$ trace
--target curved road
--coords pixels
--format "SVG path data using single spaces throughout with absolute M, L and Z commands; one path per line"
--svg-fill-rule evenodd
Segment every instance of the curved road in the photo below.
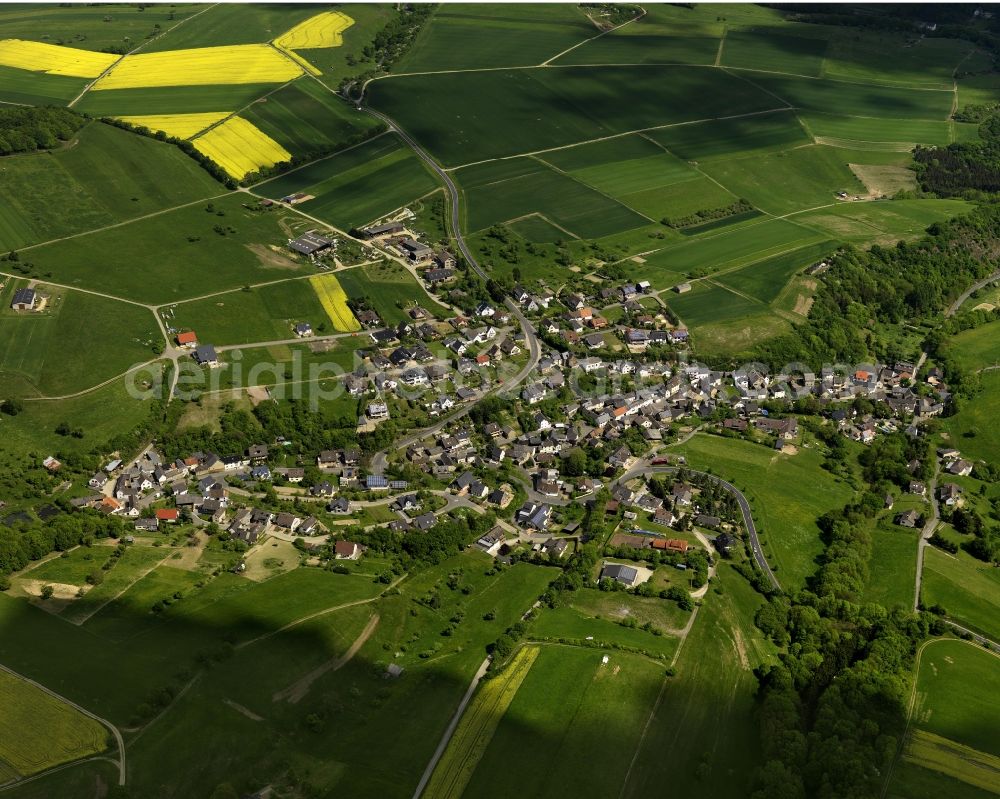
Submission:
M 460 224 L 460 196 L 458 188 L 446 171 L 407 133 L 398 126 L 391 118 L 366 106 L 358 105 L 364 110 L 387 125 L 388 129 L 395 132 L 442 180 L 450 196 L 450 214 L 452 231 L 459 250 L 468 265 L 486 282 L 490 277 L 479 264 L 469 249 L 462 234 Z M 484 395 L 483 398 L 515 388 L 531 374 L 541 357 L 541 346 L 533 328 L 516 304 L 509 297 L 505 302 L 511 314 L 518 322 L 524 334 L 529 350 L 529 359 L 523 368 L 515 375 Z M 472 403 L 459 411 L 441 419 L 433 425 L 418 431 L 401 439 L 394 444 L 393 451 L 407 447 L 428 436 L 437 433 L 447 424 L 463 417 L 477 404 Z M 374 455 L 371 462 L 372 471 L 382 472 L 386 467 L 388 452 L 382 451 Z
M 691 469 L 685 469 L 690 473 L 700 475 L 714 482 L 733 495 L 736 499 L 741 511 L 750 542 L 753 555 L 758 566 L 768 579 L 776 591 L 781 589 L 780 584 L 767 561 L 762 550 L 752 515 L 749 503 L 740 490 L 726 480 L 711 474 Z M 668 466 L 654 466 L 645 459 L 632 466 L 629 470 L 614 482 L 615 485 L 623 484 L 632 479 L 651 473 L 676 473 L 680 467 Z

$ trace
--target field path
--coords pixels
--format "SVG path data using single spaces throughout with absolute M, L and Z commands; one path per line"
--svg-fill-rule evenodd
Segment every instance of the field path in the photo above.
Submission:
M 285 700 L 292 704 L 297 704 L 306 696 L 315 680 L 329 672 L 335 672 L 350 662 L 374 632 L 380 620 L 380 616 L 376 612 L 370 619 L 362 631 L 344 654 L 321 665 L 306 674 L 284 689 L 275 693 L 271 700 L 275 702 Z
M 488 656 L 481 664 L 473 677 L 448 726 L 429 762 L 413 794 L 413 799 L 419 799 L 427 785 L 437 765 L 444 753 L 478 685 L 485 675 L 491 660 Z
M 27 683 L 71 707 L 87 717 L 101 724 L 109 730 L 115 738 L 119 753 L 118 765 L 119 771 L 119 786 L 124 786 L 126 782 L 126 764 L 124 740 L 119 730 L 109 721 L 100 717 L 72 701 L 41 684 L 11 669 L 0 663 L 1 670 Z
M 547 66 L 553 61 L 577 48 L 615 31 L 644 17 L 647 14 L 646 9 L 640 6 L 641 13 L 626 21 L 601 32 L 594 36 L 586 39 L 556 54 L 540 64 L 539 66 Z M 589 15 L 586 15 L 592 23 L 597 24 Z
M 928 543 L 939 523 L 939 508 L 936 496 L 938 479 L 940 472 L 940 462 L 936 460 L 934 473 L 927 485 L 931 506 L 931 514 L 925 523 L 918 541 L 918 547 L 913 605 L 913 611 L 918 612 L 920 601 L 924 555 Z

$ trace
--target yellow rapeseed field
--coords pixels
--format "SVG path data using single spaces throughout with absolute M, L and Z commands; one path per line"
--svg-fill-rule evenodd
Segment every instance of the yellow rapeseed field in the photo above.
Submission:
M 316 293 L 323 307 L 336 330 L 342 332 L 353 332 L 361 329 L 361 325 L 355 317 L 347 304 L 347 296 L 334 273 L 309 277 L 309 281 Z
M 227 84 L 268 83 L 286 82 L 302 74 L 302 68 L 270 45 L 263 44 L 247 44 L 178 50 L 125 56 L 110 73 L 96 83 L 92 90 L 105 90 L 127 88 Z
M 279 144 L 249 122 L 239 117 L 234 117 L 192 140 L 196 149 L 210 158 L 236 179 L 241 179 L 246 175 L 263 167 L 269 167 L 279 162 L 291 160 L 292 155 Z
M 490 743 L 498 726 L 541 650 L 538 646 L 526 646 L 517 653 L 501 674 L 483 683 L 462 717 L 423 794 L 428 799 L 460 799 L 476 767 Z
M 119 56 L 38 42 L 15 39 L 0 40 L 0 66 L 4 66 L 65 76 L 88 78 L 97 77 L 117 60 Z
M 162 131 L 169 136 L 185 139 L 190 138 L 214 124 L 229 116 L 229 112 L 209 112 L 205 113 L 146 115 L 119 117 L 124 121 L 137 126 L 143 126 L 155 131 Z
M 306 49 L 336 47 L 342 46 L 342 32 L 354 24 L 354 20 L 342 12 L 334 11 L 329 11 L 318 14 L 303 21 L 275 39 L 274 44 L 281 48 L 294 49 Z

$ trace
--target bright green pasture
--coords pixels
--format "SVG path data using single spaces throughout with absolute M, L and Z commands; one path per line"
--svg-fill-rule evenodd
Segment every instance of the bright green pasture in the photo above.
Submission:
M 692 468 L 709 470 L 733 483 L 748 497 L 766 555 L 783 587 L 791 591 L 803 587 L 806 579 L 816 571 L 816 559 L 824 549 L 816 521 L 825 512 L 841 508 L 853 496 L 849 486 L 822 469 L 823 455 L 815 448 L 800 448 L 795 455 L 778 454 L 768 447 L 739 440 L 699 434 L 679 448 Z
M 1000 400 L 1000 371 L 983 372 L 980 377 L 982 390 L 971 400 L 967 400 L 960 405 L 959 412 L 944 420 L 944 427 L 949 433 L 952 441 L 961 442 L 959 446 L 967 457 L 978 460 L 985 460 L 996 463 L 1000 460 L 1000 430 L 996 424 L 996 409 Z
M 289 237 L 317 225 L 278 207 L 268 211 L 246 208 L 252 198 L 235 194 L 207 203 L 198 203 L 62 242 L 47 244 L 31 251 L 31 259 L 41 273 L 51 272 L 54 281 L 149 303 L 163 303 L 295 275 L 300 268 L 298 262 L 269 251 L 270 245 L 284 245 Z
M 823 232 L 828 236 L 842 241 L 891 243 L 903 239 L 912 239 L 921 236 L 931 224 L 966 212 L 970 206 L 965 201 L 953 200 L 922 199 L 866 202 L 842 202 L 830 207 L 795 214 L 793 218 L 800 223 Z
M 715 161 L 702 167 L 704 171 L 736 195 L 746 199 L 766 212 L 780 214 L 835 203 L 837 192 L 844 191 L 854 195 L 864 192 L 864 187 L 849 168 L 837 149 L 820 146 L 806 146 L 787 151 L 728 161 Z
M 455 175 L 464 190 L 467 228 L 474 231 L 534 213 L 540 213 L 560 227 L 581 238 L 597 238 L 617 232 L 645 226 L 648 220 L 605 195 L 533 159 L 514 159 L 464 168 Z
M 257 287 L 249 291 L 240 290 L 176 305 L 169 319 L 171 326 L 178 329 L 194 329 L 201 341 L 221 345 L 241 344 L 294 338 L 294 324 L 307 321 L 316 333 L 332 333 L 329 320 L 308 280 L 296 279 Z
M 298 191 L 312 194 L 316 198 L 300 205 L 303 211 L 345 230 L 368 223 L 436 189 L 437 183 L 418 157 L 394 135 L 384 135 L 261 184 L 254 188 L 257 192 L 276 199 Z
M 875 602 L 886 608 L 898 606 L 908 610 L 912 608 L 916 573 L 916 564 L 918 541 L 918 533 L 891 523 L 895 513 L 872 529 L 872 554 L 869 564 L 869 578 L 863 598 L 864 602 Z
M 598 29 L 587 19 L 582 9 L 574 5 L 562 4 L 456 4 L 440 5 L 430 20 L 420 31 L 404 57 L 393 68 L 400 73 L 507 66 L 536 65 L 599 33 Z
M 982 368 L 1000 365 L 1000 320 L 958 333 L 947 340 L 944 346 L 944 351 L 948 358 L 958 366 L 967 371 L 975 371 Z M 974 307 L 978 301 L 971 301 L 967 306 Z M 966 408 L 979 403 L 978 398 L 975 402 L 969 403 Z
M 474 772 L 464 795 L 480 797 L 505 797 L 519 793 L 538 796 L 565 795 L 614 796 L 619 792 L 662 682 L 663 666 L 640 656 L 612 651 L 607 653 L 608 663 L 602 663 L 605 651 L 555 646 L 543 647 L 494 734 L 493 739 Z M 516 769 L 510 768 L 511 756 L 520 766 Z
M 341 143 L 353 136 L 377 127 L 380 123 L 371 116 L 360 112 L 311 78 L 301 78 L 248 107 L 240 115 L 289 150 L 293 155 L 306 154 Z
M 236 111 L 277 88 L 273 83 L 257 84 L 239 84 L 180 86 L 174 87 L 147 87 L 89 91 L 74 108 L 79 111 L 98 117 L 107 116 L 124 116 L 150 114 L 161 114 Z
M 580 67 L 452 73 L 417 76 L 401 76 L 376 81 L 368 87 L 372 106 L 390 115 L 444 164 L 451 166 L 556 147 L 615 134 L 701 119 L 735 115 L 780 107 L 780 101 L 742 80 L 719 70 L 684 67 L 644 67 L 618 66 L 594 68 Z M 694 96 L 701 98 L 696 105 L 689 101 Z M 420 103 L 412 102 L 414 95 L 422 98 Z
M 977 560 L 960 549 L 954 556 L 929 546 L 925 551 L 922 581 L 922 601 L 925 606 L 938 605 L 943 606 L 949 616 L 959 623 L 976 629 L 995 639 L 1000 637 L 1000 571 L 984 562 Z M 963 451 L 969 449 L 963 441 Z

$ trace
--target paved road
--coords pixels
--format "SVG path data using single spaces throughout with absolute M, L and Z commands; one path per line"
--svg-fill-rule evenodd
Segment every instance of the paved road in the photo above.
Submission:
M 486 397 L 511 390 L 524 381 L 534 370 L 541 356 L 541 346 L 533 328 L 516 304 L 508 298 L 506 302 L 507 307 L 522 329 L 529 349 L 529 358 L 525 365 L 517 374 L 501 383 L 498 387 L 483 395 L 479 400 L 440 420 L 433 425 L 406 436 L 395 443 L 394 451 L 405 448 L 428 436 L 436 434 L 448 424 L 467 415 L 476 404 Z M 451 228 L 459 250 L 466 262 L 485 282 L 490 277 L 479 264 L 468 247 L 461 232 L 460 219 L 460 193 L 449 174 L 404 131 L 390 117 L 365 106 L 365 111 L 385 123 L 390 130 L 395 132 L 442 180 L 450 196 Z M 389 453 L 385 451 L 374 454 L 371 463 L 371 470 L 377 472 L 384 471 Z
M 746 530 L 750 541 L 752 553 L 758 566 L 776 590 L 780 590 L 781 586 L 766 559 L 762 550 L 752 515 L 749 503 L 741 491 L 732 484 L 720 477 L 688 468 L 688 472 L 701 475 L 716 483 L 735 497 L 740 508 Z M 622 484 L 632 479 L 652 473 L 676 473 L 680 467 L 666 466 L 652 466 L 647 458 L 630 467 L 628 471 L 615 481 L 615 484 Z
M 1000 654 L 1000 644 L 953 621 L 948 619 L 942 619 L 945 623 L 960 633 L 971 635 L 973 641 L 982 646 L 996 653 Z
M 939 508 L 936 496 L 938 479 L 940 471 L 940 461 L 935 462 L 935 471 L 928 485 L 928 490 L 930 494 L 931 514 L 925 523 L 918 544 L 918 548 L 913 606 L 913 611 L 917 612 L 920 601 L 924 555 L 925 550 L 939 522 Z
M 952 303 L 945 312 L 945 318 L 950 317 L 954 315 L 965 301 L 976 291 L 995 281 L 1000 280 L 1000 270 L 992 274 L 988 277 L 973 284 Z
M 121 734 L 115 725 L 84 708 L 72 701 L 41 684 L 24 676 L 0 663 L 0 670 L 20 679 L 58 700 L 70 706 L 82 714 L 100 723 L 110 731 L 116 740 L 119 753 L 118 767 L 119 771 L 119 786 L 125 786 L 126 780 L 125 745 Z
M 468 704 L 478 685 L 484 676 L 490 663 L 490 659 L 488 656 L 480 665 L 438 745 L 419 782 L 414 792 L 413 799 L 419 799 L 431 777 L 436 766 L 448 745 Z

